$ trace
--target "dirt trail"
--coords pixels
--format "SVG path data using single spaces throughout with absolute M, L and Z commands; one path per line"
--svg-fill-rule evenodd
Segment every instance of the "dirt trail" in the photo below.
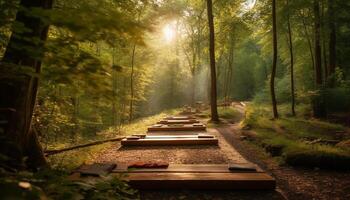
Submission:
M 151 161 L 159 160 L 168 162 L 172 164 L 223 164 L 233 162 L 242 163 L 246 163 L 247 161 L 233 146 L 230 139 L 225 137 L 225 135 L 221 132 L 230 132 L 230 127 L 233 125 L 225 125 L 224 127 L 216 128 L 208 128 L 207 131 L 217 137 L 219 141 L 219 146 L 171 146 L 137 147 L 122 147 L 118 142 L 111 148 L 106 149 L 97 156 L 94 162 L 118 162 Z M 281 194 L 275 191 L 167 191 L 161 190 L 163 191 L 140 191 L 141 199 L 160 199 L 158 200 L 165 199 L 226 199 L 264 199 L 268 200 L 273 199 L 284 199 Z
M 231 162 L 243 163 L 247 162 L 223 137 L 217 130 L 212 128 L 208 128 L 208 132 L 216 136 L 219 140 L 219 146 L 206 146 L 208 145 L 200 146 L 160 146 L 138 147 L 122 147 L 120 143 L 116 143 L 112 148 L 107 149 L 97 156 L 95 162 L 124 162 L 147 161 L 154 161 L 159 160 L 168 162 L 172 164 L 223 164 Z

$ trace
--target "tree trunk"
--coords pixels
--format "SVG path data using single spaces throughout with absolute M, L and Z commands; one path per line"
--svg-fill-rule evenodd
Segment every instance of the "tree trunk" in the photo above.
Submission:
M 211 107 L 211 121 L 218 122 L 219 118 L 217 110 L 217 94 L 216 77 L 215 56 L 215 38 L 213 17 L 212 8 L 212 0 L 207 0 L 207 13 L 208 17 L 209 33 L 209 46 L 210 62 L 211 82 L 211 89 L 210 93 L 211 93 L 210 97 Z
M 319 2 L 318 0 L 314 0 L 314 12 L 315 18 L 314 25 L 315 45 L 314 43 L 315 53 L 315 88 L 320 91 L 321 94 L 322 92 L 322 86 L 323 82 L 322 73 L 322 66 L 321 47 L 320 42 L 321 38 L 320 25 L 320 9 Z M 319 94 L 318 96 L 314 98 L 313 105 L 313 107 L 314 117 L 321 118 L 326 116 L 326 114 L 323 95 Z
M 329 10 L 329 27 L 330 31 L 329 42 L 329 67 L 328 65 L 329 76 L 330 76 L 334 75 L 336 66 L 336 29 L 334 13 L 334 0 L 328 0 Z M 330 86 L 333 87 L 334 85 L 334 77 L 333 77 L 330 83 Z
M 276 15 L 276 0 L 272 0 L 272 11 L 273 29 L 273 62 L 272 71 L 270 79 L 270 87 L 272 103 L 273 111 L 273 115 L 275 119 L 278 118 L 278 114 L 276 97 L 275 92 L 275 80 L 277 64 L 277 56 L 278 52 L 277 45 L 277 34 Z
M 322 6 L 321 11 L 321 18 L 322 24 L 321 22 L 322 39 L 322 49 L 323 59 L 323 63 L 324 69 L 323 67 L 324 74 L 324 78 L 326 82 L 328 79 L 328 70 L 327 65 L 328 67 L 327 54 L 327 36 L 327 31 L 325 27 L 325 8 L 326 6 L 323 0 L 321 3 Z
M 295 94 L 294 77 L 294 60 L 293 43 L 293 39 L 291 27 L 290 18 L 290 13 L 289 0 L 287 0 L 287 4 L 288 10 L 287 16 L 288 34 L 289 42 L 290 60 L 290 70 L 291 76 L 290 74 L 291 82 L 291 107 L 292 115 L 294 116 L 296 115 L 295 110 Z
M 24 32 L 13 30 L 11 37 L 4 55 L 0 74 L 5 78 L 0 78 L 0 108 L 11 108 L 15 111 L 12 119 L 8 119 L 12 125 L 5 130 L 6 137 L 16 145 L 19 150 L 20 154 L 17 158 L 20 159 L 27 157 L 27 161 L 28 167 L 33 168 L 48 166 L 47 165 L 43 152 L 36 133 L 31 127 L 31 123 L 33 112 L 35 106 L 38 87 L 38 76 L 40 75 L 44 44 L 47 38 L 49 25 L 44 23 L 42 19 L 37 17 L 32 16 L 23 10 L 19 10 L 16 16 L 16 22 L 23 24 L 28 31 Z M 20 6 L 29 10 L 32 8 L 52 9 L 53 0 L 20 0 Z M 7 152 L 10 158 L 13 152 Z M 22 161 L 18 159 L 18 164 Z
M 131 69 L 130 82 L 130 94 L 131 96 L 130 101 L 129 120 L 129 124 L 132 121 L 133 117 L 133 107 L 134 91 L 134 68 L 135 56 L 136 48 L 136 44 L 134 44 L 132 51 Z
M 195 106 L 195 95 L 196 81 L 195 74 L 196 73 L 192 72 L 192 81 L 191 90 L 192 88 L 191 97 L 191 102 L 192 106 Z
M 316 68 L 315 67 L 314 55 L 312 47 L 312 44 L 308 30 L 307 25 L 305 21 L 305 17 L 303 14 L 302 19 L 304 29 L 304 33 L 307 40 L 308 45 L 310 53 L 310 55 L 312 63 L 312 69 Z

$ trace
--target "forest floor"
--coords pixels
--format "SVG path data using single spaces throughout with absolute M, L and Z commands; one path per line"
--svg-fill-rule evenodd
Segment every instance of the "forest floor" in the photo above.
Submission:
M 257 164 L 276 179 L 277 183 L 277 190 L 268 192 L 264 191 L 140 191 L 141 199 L 244 199 L 345 199 L 350 199 L 350 173 L 346 172 L 339 172 L 315 169 L 295 168 L 287 166 L 280 166 L 278 160 L 271 157 L 260 147 L 250 142 L 241 140 L 241 131 L 238 123 L 244 117 L 244 109 L 240 106 L 236 106 L 236 109 L 240 114 L 233 119 L 224 120 L 221 124 L 217 125 L 208 124 L 208 132 L 217 136 L 219 140 L 219 146 L 215 147 L 210 146 L 190 147 L 183 146 L 173 147 L 121 147 L 119 143 L 105 148 L 99 153 L 94 156 L 93 162 L 120 162 L 151 161 L 162 160 L 174 164 L 220 164 L 232 162 L 244 162 L 249 161 Z
M 239 124 L 234 124 L 236 125 L 230 126 L 231 132 L 224 131 L 220 131 L 228 142 L 245 158 L 251 162 L 255 163 L 265 170 L 275 178 L 277 182 L 277 187 L 286 199 L 294 199 L 298 200 L 300 199 L 335 200 L 350 199 L 350 172 L 315 169 L 303 168 L 297 168 L 285 165 L 280 165 L 278 160 L 266 153 L 262 147 L 248 141 L 242 139 L 242 134 Z M 245 112 L 240 105 L 237 109 L 243 114 Z
M 224 164 L 232 162 L 244 163 L 248 161 L 231 145 L 229 140 L 225 138 L 223 132 L 230 132 L 231 123 L 225 123 L 218 126 L 209 125 L 208 132 L 216 136 L 219 140 L 219 146 L 184 146 L 162 147 L 123 147 L 118 143 L 112 146 L 107 147 L 98 154 L 90 161 L 95 162 L 117 162 L 122 163 L 140 161 L 164 161 L 173 164 Z M 284 199 L 280 193 L 276 191 L 206 191 L 185 191 L 164 190 L 162 191 L 140 191 L 141 199 L 221 199 L 269 199 Z M 209 119 L 202 119 L 203 123 Z

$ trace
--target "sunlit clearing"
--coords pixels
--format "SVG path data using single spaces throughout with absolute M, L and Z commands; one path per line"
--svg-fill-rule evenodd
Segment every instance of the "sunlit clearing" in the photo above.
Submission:
M 165 25 L 163 29 L 163 33 L 164 37 L 167 42 L 171 42 L 175 37 L 175 28 L 173 24 L 169 24 Z

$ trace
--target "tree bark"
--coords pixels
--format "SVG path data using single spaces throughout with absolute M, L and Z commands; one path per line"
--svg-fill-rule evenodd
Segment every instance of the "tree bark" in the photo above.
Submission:
M 41 62 L 43 55 L 43 49 L 48 33 L 49 25 L 44 23 L 43 19 L 33 16 L 29 13 L 32 8 L 48 9 L 52 9 L 53 0 L 21 0 L 20 5 L 23 9 L 19 10 L 16 16 L 16 22 L 23 24 L 28 31 L 24 32 L 14 29 L 11 36 L 2 61 L 2 65 L 0 74 L 5 75 L 0 80 L 0 107 L 7 108 L 11 108 L 15 110 L 14 116 L 11 120 L 13 125 L 5 131 L 6 137 L 14 143 L 19 149 L 21 153 L 20 159 L 27 157 L 27 167 L 34 168 L 47 166 L 36 132 L 31 127 L 31 122 L 37 94 L 39 81 L 38 76 L 41 70 Z
M 130 101 L 129 120 L 129 124 L 132 121 L 133 117 L 133 107 L 134 91 L 134 68 L 135 56 L 136 48 L 136 44 L 134 44 L 132 51 L 131 69 L 130 80 L 130 94 L 131 96 Z
M 315 39 L 314 43 L 315 53 L 315 87 L 320 93 L 314 99 L 313 103 L 313 107 L 314 117 L 321 118 L 325 117 L 326 116 L 326 112 L 325 108 L 323 95 L 321 94 L 322 92 L 323 77 L 322 76 L 322 66 L 321 47 L 320 43 L 321 37 L 320 24 L 321 26 L 320 17 L 320 9 L 319 2 L 318 0 L 314 0 L 313 5 L 314 3 L 314 13 L 315 17 L 314 26 L 314 35 Z
M 312 45 L 312 41 L 311 41 L 307 26 L 306 22 L 305 21 L 305 17 L 304 15 L 300 16 L 302 17 L 302 21 L 304 29 L 304 33 L 307 40 L 310 53 L 310 55 L 312 63 L 312 69 L 316 68 L 315 67 L 314 55 Z
M 328 0 L 329 10 L 329 27 L 330 33 L 329 40 L 329 67 L 328 65 L 329 76 L 330 76 L 334 75 L 336 67 L 336 31 L 334 7 L 334 0 Z M 333 87 L 334 85 L 334 79 L 333 77 L 331 81 L 330 79 L 330 86 Z
M 288 34 L 289 43 L 290 59 L 290 73 L 291 85 L 291 107 L 292 115 L 294 116 L 296 115 L 295 110 L 295 94 L 294 77 L 294 60 L 293 43 L 293 37 L 291 27 L 290 17 L 290 13 L 289 0 L 287 0 L 287 4 L 288 10 L 287 16 Z
M 219 122 L 219 118 L 217 110 L 217 94 L 216 77 L 215 56 L 215 37 L 214 26 L 212 8 L 212 0 L 207 0 L 207 13 L 208 17 L 209 35 L 209 48 L 210 60 L 211 84 L 211 88 L 210 93 L 211 93 L 210 97 L 211 109 L 211 121 L 215 122 Z
M 276 0 L 272 0 L 272 11 L 273 29 L 273 62 L 272 71 L 270 79 L 270 87 L 272 103 L 273 111 L 273 115 L 276 120 L 279 116 L 278 117 L 277 102 L 275 92 L 275 80 L 277 64 L 277 57 L 278 53 L 277 44 L 277 34 L 276 15 Z

